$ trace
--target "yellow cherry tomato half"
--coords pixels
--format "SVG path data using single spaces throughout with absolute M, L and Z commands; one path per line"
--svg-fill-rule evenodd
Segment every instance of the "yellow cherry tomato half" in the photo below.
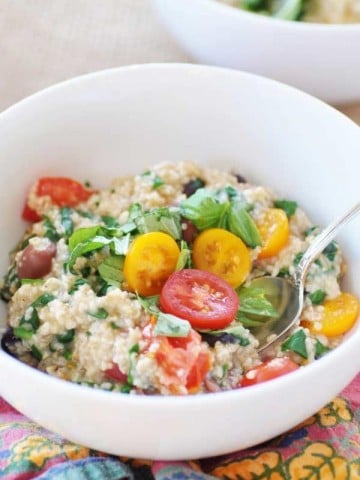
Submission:
M 192 257 L 194 264 L 197 269 L 207 271 L 213 273 L 227 282 L 235 288 L 242 284 L 246 280 L 251 268 L 251 259 L 247 248 L 240 238 L 231 233 L 226 230 L 218 228 L 212 228 L 204 231 L 197 236 L 194 242 Z
M 125 258 L 124 267 L 124 276 L 129 290 L 138 292 L 141 295 L 147 296 L 159 294 L 168 277 L 175 271 L 177 262 L 180 252 L 178 245 L 170 235 L 160 232 L 151 232 L 139 236 L 133 241 Z
M 280 250 L 287 244 L 289 236 L 289 222 L 286 214 L 282 209 L 274 208 L 268 208 L 256 224 L 263 242 L 261 250 L 258 257 L 259 259 L 263 259 L 271 257 L 279 253 Z
M 306 326 L 313 333 L 319 333 L 329 337 L 334 337 L 346 333 L 353 325 L 358 317 L 359 309 L 359 302 L 356 297 L 348 293 L 342 293 L 333 299 L 325 300 L 323 306 L 324 308 L 322 318 L 316 322 L 302 322 L 303 326 Z

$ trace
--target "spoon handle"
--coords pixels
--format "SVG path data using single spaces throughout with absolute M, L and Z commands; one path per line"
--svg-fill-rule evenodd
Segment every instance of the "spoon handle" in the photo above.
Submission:
M 303 283 L 310 267 L 312 263 L 321 253 L 324 249 L 336 236 L 341 228 L 351 220 L 356 215 L 360 212 L 360 202 L 359 202 L 339 218 L 322 231 L 315 239 L 304 253 L 304 254 L 295 272 L 295 282 L 299 285 Z

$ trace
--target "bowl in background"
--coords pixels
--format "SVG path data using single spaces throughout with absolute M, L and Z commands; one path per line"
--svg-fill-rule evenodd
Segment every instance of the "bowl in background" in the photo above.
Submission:
M 164 25 L 182 47 L 198 62 L 244 70 L 269 77 L 292 85 L 333 104 L 343 103 L 360 100 L 360 63 L 359 59 L 360 37 L 360 24 L 319 24 L 280 20 L 249 12 L 220 3 L 216 0 L 152 0 Z
M 244 73 L 211 67 L 172 64 L 127 67 L 84 76 L 49 88 L 21 102 L 0 115 L 0 196 L 2 204 L 0 271 L 4 272 L 8 262 L 8 252 L 21 236 L 25 226 L 20 217 L 23 201 L 29 186 L 42 175 L 68 176 L 80 180 L 89 179 L 95 187 L 104 187 L 113 177 L 142 171 L 161 161 L 193 160 L 205 165 L 239 172 L 253 182 L 273 187 L 285 198 L 296 199 L 316 223 L 324 225 L 358 200 L 360 143 L 359 128 L 347 118 L 330 107 L 304 93 L 270 80 Z M 109 453 L 134 457 L 161 459 L 188 459 L 222 454 L 260 443 L 289 429 L 317 411 L 347 385 L 360 369 L 359 345 L 360 327 L 359 321 L 340 346 L 319 360 L 286 376 L 252 387 L 227 392 L 183 397 L 139 396 L 102 391 L 70 383 L 47 375 L 22 363 L 0 350 L 0 394 L 17 409 L 42 425 L 75 442 Z M 359 222 L 355 221 L 345 228 L 339 239 L 349 265 L 346 288 L 359 296 L 360 238 Z M 5 319 L 5 305 L 1 305 L 1 317 Z

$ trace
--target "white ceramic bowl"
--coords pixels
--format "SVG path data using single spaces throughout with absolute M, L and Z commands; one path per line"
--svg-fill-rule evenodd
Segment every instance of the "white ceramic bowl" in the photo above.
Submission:
M 324 224 L 358 200 L 360 141 L 359 128 L 341 114 L 312 97 L 273 81 L 234 71 L 208 67 L 185 65 L 150 65 L 106 71 L 68 81 L 39 93 L 21 102 L 0 115 L 0 153 L 1 245 L 0 270 L 6 270 L 8 252 L 20 236 L 25 226 L 19 218 L 25 193 L 32 182 L 42 175 L 62 175 L 91 180 L 94 185 L 103 186 L 114 176 L 142 171 L 155 162 L 192 159 L 206 165 L 236 170 L 255 182 L 272 186 L 283 196 L 297 200 L 317 223 Z M 59 380 L 27 366 L 0 351 L 0 394 L 19 410 L 44 426 L 76 442 L 111 453 L 135 457 L 166 459 L 186 459 L 220 454 L 253 445 L 283 432 L 314 413 L 347 385 L 360 369 L 359 345 L 360 323 L 338 348 L 314 363 L 287 376 L 242 390 L 186 397 L 135 396 L 101 391 Z M 360 230 L 358 220 L 346 227 L 340 239 L 349 263 L 347 287 L 360 296 L 358 277 L 360 262 Z
M 331 25 L 286 21 L 251 13 L 220 3 L 215 0 L 152 0 L 164 24 L 178 42 L 195 60 L 204 63 L 244 70 L 267 76 L 300 88 L 331 103 L 340 103 L 360 100 L 360 63 L 359 59 L 360 41 L 360 24 L 344 25 Z

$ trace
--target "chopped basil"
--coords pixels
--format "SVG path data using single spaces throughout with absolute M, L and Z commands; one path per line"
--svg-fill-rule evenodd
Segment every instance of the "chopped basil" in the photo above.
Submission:
M 45 232 L 44 236 L 50 240 L 56 243 L 61 237 L 58 233 L 55 227 L 51 221 L 48 217 L 44 217 L 44 221 L 43 223 L 45 228 Z
M 124 260 L 124 256 L 110 256 L 101 263 L 98 268 L 99 273 L 102 278 L 107 284 L 112 286 L 119 287 L 124 279 L 123 270 Z
M 26 278 L 22 278 L 21 281 L 21 285 L 24 285 L 29 284 L 34 285 L 38 284 L 40 285 L 44 283 L 46 281 L 43 279 L 36 279 Z
M 100 319 L 105 319 L 107 318 L 109 314 L 108 313 L 105 309 L 101 307 L 95 312 L 88 312 L 89 315 L 95 318 Z
M 63 352 L 63 357 L 68 361 L 70 361 L 72 357 L 72 351 L 68 349 L 65 349 Z
M 63 333 L 56 335 L 56 337 L 57 341 L 63 344 L 66 344 L 72 342 L 74 338 L 75 334 L 75 329 L 69 329 Z
M 135 366 L 134 355 L 137 355 L 140 351 L 140 349 L 139 344 L 134 344 L 129 350 L 129 361 L 130 365 L 129 372 L 127 378 L 127 384 L 131 386 L 133 385 L 134 377 L 133 379 Z
M 99 225 L 95 225 L 97 226 L 81 228 L 74 231 L 74 232 L 69 239 L 69 248 L 70 252 L 74 252 L 73 251 L 79 244 L 83 244 L 86 243 L 96 236 L 96 235 L 101 227 Z
M 326 353 L 330 351 L 329 347 L 328 347 L 322 343 L 317 339 L 316 338 L 315 347 L 315 358 L 317 359 L 324 355 Z
M 191 268 L 191 251 L 187 243 L 183 240 L 180 243 L 180 254 L 177 261 L 176 267 L 176 271 L 181 270 L 185 268 Z
M 132 353 L 138 353 L 140 352 L 140 348 L 139 344 L 135 343 L 137 344 L 132 345 L 132 346 L 129 350 L 130 355 Z
M 266 8 L 267 3 L 266 0 L 242 0 L 242 8 L 247 9 L 245 10 L 256 11 L 261 10 Z
M 85 285 L 89 283 L 84 279 L 82 278 L 77 278 L 79 279 L 76 279 L 73 285 L 69 290 L 68 293 L 71 294 L 75 293 L 79 288 L 81 285 Z
M 289 271 L 289 267 L 282 267 L 279 271 L 277 276 L 283 278 L 289 277 L 290 275 Z
M 298 266 L 300 263 L 304 255 L 304 252 L 298 252 L 295 256 L 293 262 L 294 266 Z
M 304 330 L 299 329 L 286 340 L 281 346 L 281 351 L 292 351 L 296 353 L 307 360 L 308 356 L 306 346 L 306 336 Z
M 160 312 L 158 316 L 156 324 L 154 330 L 154 335 L 161 335 L 169 337 L 186 337 L 190 334 L 191 326 L 189 322 L 171 314 L 167 314 Z
M 132 391 L 132 386 L 127 384 L 120 386 L 120 392 L 126 394 L 130 393 L 131 389 Z
M 55 296 L 50 293 L 44 293 L 35 300 L 31 305 L 31 306 L 35 308 L 44 306 L 51 302 L 51 301 L 55 299 Z
M 304 0 L 283 0 L 278 8 L 273 14 L 274 17 L 285 20 L 298 20 L 303 13 L 304 4 Z
M 242 239 L 247 246 L 254 248 L 262 244 L 262 240 L 259 232 L 256 226 L 254 221 L 247 211 L 243 204 L 238 202 L 234 202 L 231 206 L 228 213 L 228 227 L 230 231 Z
M 152 171 L 147 171 L 140 175 L 144 178 L 148 178 L 152 183 L 153 190 L 154 189 L 156 189 L 165 184 L 164 180 Z
M 117 330 L 120 328 L 115 322 L 111 322 L 110 325 L 112 329 Z
M 326 292 L 320 289 L 318 289 L 309 295 L 310 301 L 311 299 L 312 304 L 317 305 L 321 305 L 323 302 L 326 296 Z
M 138 231 L 142 234 L 150 232 L 161 232 L 166 233 L 176 240 L 180 239 L 182 234 L 180 218 L 180 213 L 177 211 L 172 211 L 168 208 L 164 207 L 162 208 L 155 208 L 136 217 L 135 221 Z
M 114 285 L 111 285 L 106 282 L 102 279 L 101 278 L 102 283 L 100 284 L 100 288 L 97 290 L 96 295 L 99 297 L 105 296 L 109 288 L 110 288 Z
M 308 229 L 304 231 L 304 236 L 307 237 L 312 234 L 316 232 L 319 228 L 319 227 L 315 225 L 316 226 L 312 226 L 308 228 Z
M 33 331 L 28 329 L 28 327 L 24 326 L 22 327 L 15 327 L 13 330 L 14 335 L 17 339 L 18 338 L 25 340 L 29 340 L 32 336 L 34 332 Z
M 333 241 L 323 250 L 323 254 L 329 259 L 327 260 L 333 261 L 338 251 L 338 247 L 336 242 L 334 241 Z
M 43 356 L 40 350 L 34 345 L 32 345 L 31 348 L 31 352 L 33 356 L 36 360 L 41 361 L 43 357 Z
M 79 215 L 84 218 L 92 219 L 94 218 L 94 214 L 92 212 L 80 210 L 81 209 L 77 209 L 76 211 L 78 214 Z
M 288 200 L 277 200 L 273 203 L 275 207 L 281 209 L 286 213 L 287 217 L 290 217 L 295 214 L 296 211 L 298 206 L 297 202 Z
M 19 321 L 19 327 L 21 327 L 28 331 L 32 334 L 36 332 L 40 325 L 40 321 L 38 315 L 37 310 L 31 306 L 28 308 L 32 308 L 31 313 L 29 318 L 27 318 L 27 315 L 23 315 Z M 17 329 L 14 329 L 14 333 L 15 331 Z
M 120 225 L 118 221 L 113 217 L 109 216 L 102 216 L 101 218 L 106 227 L 111 228 L 118 228 Z
M 214 197 L 214 193 L 208 189 L 200 188 L 192 195 L 182 202 L 181 201 L 180 209 L 182 216 L 189 220 L 191 220 L 199 230 L 203 230 L 214 227 L 217 227 L 220 219 L 229 206 L 228 201 L 222 204 Z
M 71 214 L 72 216 L 72 209 L 71 209 L 67 207 L 63 207 L 65 208 L 61 208 L 60 213 L 61 219 L 61 223 L 64 230 L 64 232 L 66 236 L 70 236 L 73 232 L 74 225 L 72 219 Z
M 137 299 L 141 306 L 148 313 L 154 315 L 158 315 L 160 311 L 158 304 L 159 300 L 159 295 L 150 296 L 146 297 L 141 297 L 141 296 L 137 294 Z
M 246 287 L 244 286 L 237 290 L 240 302 L 240 306 L 236 318 L 237 321 L 241 322 L 244 327 L 256 327 L 261 325 L 270 318 L 275 318 L 279 316 L 277 311 L 271 302 L 266 296 L 266 292 L 264 289 L 256 287 Z

